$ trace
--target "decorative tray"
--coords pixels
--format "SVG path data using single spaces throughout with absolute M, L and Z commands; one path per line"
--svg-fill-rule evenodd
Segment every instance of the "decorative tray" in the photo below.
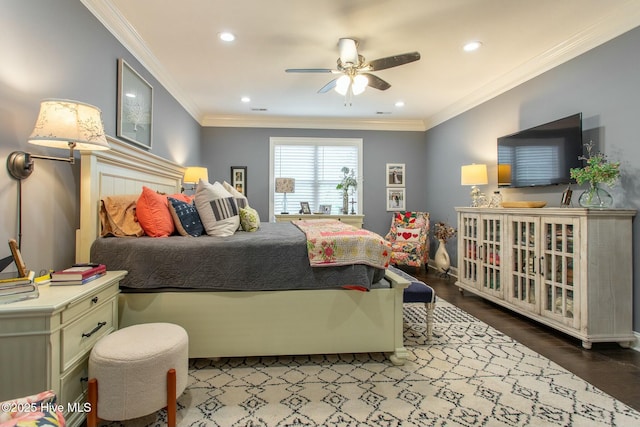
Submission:
M 505 201 L 501 203 L 502 207 L 507 208 L 540 208 L 545 207 L 547 203 L 543 201 Z

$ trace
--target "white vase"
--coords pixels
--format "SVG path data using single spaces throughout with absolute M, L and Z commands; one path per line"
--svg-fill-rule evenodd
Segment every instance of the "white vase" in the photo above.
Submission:
M 434 264 L 436 268 L 439 273 L 447 274 L 450 268 L 450 257 L 446 249 L 446 245 L 444 239 L 439 239 L 439 245 L 434 257 Z

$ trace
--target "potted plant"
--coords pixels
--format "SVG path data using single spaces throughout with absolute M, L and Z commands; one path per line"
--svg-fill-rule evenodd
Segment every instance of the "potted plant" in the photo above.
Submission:
M 343 191 L 343 201 L 342 214 L 348 214 L 348 202 L 349 204 L 348 195 L 349 190 L 357 188 L 357 180 L 355 176 L 355 171 L 345 166 L 341 170 L 343 174 L 343 177 L 341 181 L 335 188 Z
M 611 206 L 613 202 L 612 196 L 599 185 L 603 183 L 609 186 L 613 186 L 619 178 L 620 172 L 620 162 L 609 162 L 603 153 L 593 153 L 593 141 L 585 145 L 588 156 L 580 156 L 580 159 L 586 161 L 586 165 L 581 168 L 570 168 L 570 176 L 580 185 L 588 183 L 590 187 L 580 195 L 579 202 L 580 206 L 590 208 L 605 208 Z

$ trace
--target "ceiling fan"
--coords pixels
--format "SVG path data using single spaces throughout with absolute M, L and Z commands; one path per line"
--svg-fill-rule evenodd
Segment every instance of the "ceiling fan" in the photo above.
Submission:
M 413 52 L 382 58 L 367 62 L 363 56 L 358 53 L 357 48 L 358 44 L 357 40 L 349 38 L 340 38 L 338 44 L 340 56 L 337 60 L 337 69 L 313 68 L 296 68 L 286 69 L 286 73 L 325 73 L 342 74 L 342 76 L 335 78 L 319 89 L 318 93 L 325 93 L 334 89 L 340 94 L 348 97 L 362 93 L 367 86 L 380 90 L 386 90 L 392 87 L 389 83 L 371 73 L 373 71 L 378 71 L 410 63 L 420 59 L 420 52 Z

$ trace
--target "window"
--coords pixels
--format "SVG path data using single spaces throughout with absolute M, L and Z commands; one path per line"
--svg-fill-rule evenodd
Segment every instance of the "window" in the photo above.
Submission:
M 295 178 L 295 191 L 286 195 L 287 212 L 292 213 L 298 213 L 300 209 L 300 202 L 308 202 L 312 212 L 319 212 L 321 205 L 331 205 L 331 214 L 340 214 L 342 207 L 342 191 L 335 189 L 343 178 L 342 168 L 346 167 L 354 170 L 359 184 L 357 189 L 350 195 L 350 199 L 356 202 L 353 207 L 356 213 L 361 212 L 362 196 L 362 139 L 344 138 L 293 138 L 271 137 L 270 144 L 270 217 L 284 211 L 284 201 L 285 197 L 283 193 L 275 193 L 275 178 Z

